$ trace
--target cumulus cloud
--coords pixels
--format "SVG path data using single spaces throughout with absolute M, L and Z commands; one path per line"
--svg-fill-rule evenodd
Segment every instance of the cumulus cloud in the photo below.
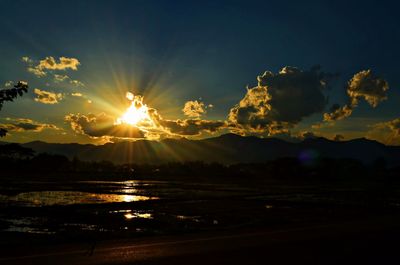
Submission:
M 42 60 L 41 59 L 39 63 L 36 67 L 40 69 L 57 70 L 62 70 L 71 69 L 76 71 L 78 66 L 80 65 L 80 63 L 78 59 L 74 58 L 60 57 L 58 62 L 51 56 L 49 56 Z
M 63 95 L 60 93 L 56 93 L 48 91 L 37 89 L 39 88 L 35 88 L 34 91 L 35 95 L 36 93 L 35 101 L 45 104 L 55 104 L 59 103 L 59 101 L 63 99 Z
M 348 97 L 349 97 L 348 103 L 342 106 L 335 104 L 331 107 L 330 112 L 324 114 L 324 121 L 328 121 L 327 122 L 339 120 L 349 117 L 352 113 L 354 109 L 358 106 L 360 100 L 364 99 L 370 106 L 374 108 L 378 106 L 380 102 L 381 102 L 387 99 L 387 91 L 389 88 L 388 82 L 380 77 L 375 76 L 371 70 L 364 70 L 356 73 L 348 83 L 346 88 Z
M 206 113 L 206 107 L 204 103 L 200 101 L 194 100 L 196 101 L 187 101 L 184 105 L 183 109 L 182 110 L 184 114 L 185 115 L 189 117 L 195 118 L 199 118 L 202 115 Z
M 144 138 L 144 132 L 137 127 L 126 124 L 115 124 L 114 118 L 104 113 L 97 114 L 99 115 L 91 114 L 86 115 L 80 114 L 69 114 L 65 116 L 65 121 L 69 122 L 72 128 L 76 133 L 81 134 L 87 135 L 94 138 L 105 137 L 135 138 Z
M 49 56 L 42 60 L 41 60 L 35 65 L 33 60 L 28 57 L 22 57 L 22 61 L 28 64 L 28 72 L 34 73 L 37 77 L 41 77 L 46 76 L 48 71 L 61 71 L 69 69 L 73 70 L 77 70 L 80 64 L 79 60 L 75 58 L 61 57 L 59 59 L 57 63 L 57 61 L 54 57 L 50 56 Z M 62 78 L 61 74 L 59 77 Z
M 242 134 L 256 134 L 271 135 L 285 133 L 304 118 L 313 114 L 322 112 L 328 101 L 322 92 L 327 86 L 328 81 L 332 78 L 332 74 L 327 74 L 320 71 L 319 67 L 315 67 L 307 71 L 303 71 L 297 68 L 286 66 L 277 74 L 267 71 L 262 75 L 258 76 L 258 86 L 251 88 L 247 88 L 246 94 L 242 100 L 230 110 L 228 117 L 228 121 L 231 131 Z
M 36 132 L 40 132 L 46 129 L 60 130 L 61 129 L 52 124 L 41 123 L 30 119 L 22 118 L 6 118 L 5 121 L 0 127 L 7 130 L 7 131 L 22 132 L 29 131 Z

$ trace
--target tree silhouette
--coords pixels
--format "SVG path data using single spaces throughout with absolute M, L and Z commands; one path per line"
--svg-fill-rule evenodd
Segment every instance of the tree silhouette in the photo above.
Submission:
M 24 95 L 23 94 L 23 93 L 27 93 L 28 89 L 28 83 L 24 81 L 20 81 L 16 84 L 15 84 L 13 88 L 3 89 L 0 90 L 0 109 L 1 111 L 4 102 L 9 101 L 13 102 L 16 97 Z M 0 137 L 4 137 L 7 133 L 7 130 L 3 128 L 0 128 Z

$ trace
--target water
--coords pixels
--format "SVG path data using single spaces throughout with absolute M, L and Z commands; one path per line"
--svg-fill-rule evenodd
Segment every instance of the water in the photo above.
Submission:
M 103 203 L 126 202 L 130 202 L 150 200 L 155 200 L 160 198 L 156 197 L 152 197 L 137 195 L 106 194 L 102 193 L 94 193 L 74 191 L 37 191 L 35 192 L 26 192 L 20 193 L 14 196 L 3 196 L 2 200 L 10 203 L 17 204 L 34 207 L 60 205 L 83 204 L 99 204 Z
M 16 182 L 0 187 L 0 206 L 3 210 L 0 214 L 0 231 L 4 232 L 32 234 L 46 234 L 50 235 L 64 233 L 68 234 L 92 232 L 113 233 L 120 231 L 129 232 L 136 234 L 172 230 L 182 230 L 190 229 L 204 225 L 218 225 L 217 217 L 209 215 L 210 201 L 218 200 L 228 197 L 248 194 L 248 190 L 241 188 L 235 188 L 228 185 L 215 185 L 196 183 L 189 184 L 185 183 L 161 181 L 142 181 L 130 180 L 128 181 L 86 181 L 64 182 L 39 182 L 33 181 L 20 183 Z
M 214 229 L 222 227 L 236 227 L 266 224 L 270 225 L 302 221 L 309 222 L 316 218 L 335 219 L 335 211 L 345 205 L 358 207 L 366 202 L 361 191 L 354 189 L 343 190 L 339 189 L 328 192 L 318 187 L 274 186 L 260 188 L 249 185 L 191 183 L 167 181 L 144 181 L 131 180 L 127 181 L 91 181 L 45 182 L 36 181 L 5 183 L 0 184 L 0 243 L 13 237 L 6 237 L 11 233 L 19 233 L 23 235 L 41 235 L 79 238 L 88 233 L 95 233 L 108 237 L 116 235 L 130 237 L 143 234 L 152 234 L 184 232 L 195 230 Z M 346 215 L 357 214 L 353 209 Z

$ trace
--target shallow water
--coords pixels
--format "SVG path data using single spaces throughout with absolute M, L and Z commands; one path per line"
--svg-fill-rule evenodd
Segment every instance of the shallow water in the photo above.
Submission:
M 0 214 L 0 231 L 7 232 L 16 232 L 34 234 L 51 234 L 68 232 L 86 231 L 107 232 L 124 231 L 136 233 L 174 229 L 188 229 L 193 225 L 208 224 L 215 225 L 215 217 L 208 216 L 208 206 L 204 206 L 207 201 L 244 193 L 238 188 L 233 188 L 227 185 L 213 185 L 202 183 L 182 183 L 162 181 L 142 181 L 130 180 L 128 181 L 87 181 L 65 182 L 43 182 L 33 181 L 22 183 L 12 183 L 7 186 L 0 187 L 4 192 L 0 196 L 0 207 L 5 210 Z M 203 205 L 198 209 L 198 204 Z M 199 213 L 201 208 L 204 213 Z
M 94 193 L 75 191 L 35 191 L 29 192 L 20 193 L 14 196 L 3 196 L 1 199 L 10 203 L 14 203 L 26 206 L 36 207 L 45 206 L 60 205 L 83 204 L 115 203 L 116 202 L 130 202 L 150 200 L 155 200 L 160 198 L 156 197 L 151 197 L 139 195 L 135 195 L 127 194 L 129 195 L 114 194 Z
M 51 236 L 55 234 L 65 237 L 79 237 L 86 233 L 122 235 L 128 237 L 146 233 L 162 233 L 231 227 L 249 226 L 262 223 L 266 224 L 284 223 L 312 218 L 333 218 L 331 208 L 336 209 L 334 205 L 339 205 L 341 209 L 343 204 L 357 207 L 365 201 L 356 190 L 338 190 L 326 193 L 317 188 L 310 189 L 309 187 L 295 188 L 281 186 L 263 188 L 242 186 L 230 184 L 189 183 L 180 182 L 128 180 L 130 181 L 93 181 L 43 182 L 35 181 L 0 184 L 0 233 L 43 234 Z

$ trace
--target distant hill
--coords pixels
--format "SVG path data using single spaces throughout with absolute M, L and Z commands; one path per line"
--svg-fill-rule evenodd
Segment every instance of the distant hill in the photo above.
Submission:
M 337 142 L 322 138 L 310 138 L 298 143 L 289 142 L 275 138 L 244 137 L 233 134 L 226 134 L 217 137 L 198 140 L 176 139 L 167 139 L 160 141 L 141 140 L 133 142 L 126 142 L 110 143 L 103 145 L 59 144 L 36 141 L 23 144 L 23 146 L 31 148 L 37 152 L 42 152 L 65 155 L 70 158 L 77 157 L 82 160 L 91 161 L 107 160 L 116 163 L 147 163 L 156 164 L 177 161 L 193 161 L 218 162 L 227 164 L 238 163 L 263 162 L 284 157 L 298 157 L 305 160 L 319 157 L 342 158 L 353 158 L 368 163 L 372 163 L 379 158 L 385 158 L 389 165 L 400 165 L 400 147 L 386 146 L 378 142 L 361 138 L 348 141 Z

